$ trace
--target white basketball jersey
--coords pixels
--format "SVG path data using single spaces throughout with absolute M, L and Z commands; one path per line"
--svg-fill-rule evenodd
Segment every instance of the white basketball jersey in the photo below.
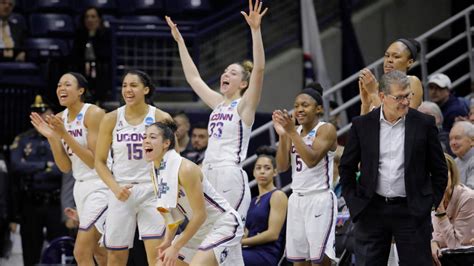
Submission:
M 232 209 L 228 202 L 218 193 L 214 189 L 205 177 L 203 177 L 202 184 L 204 197 L 205 201 L 205 205 L 207 216 L 207 218 L 203 226 L 214 223 L 222 214 Z M 190 220 L 192 216 L 192 210 L 187 196 L 183 187 L 179 186 L 178 197 L 178 209 Z
M 209 137 L 208 146 L 206 150 L 203 164 L 238 165 L 246 158 L 251 131 L 251 127 L 246 126 L 243 122 L 237 111 L 241 98 L 233 101 L 226 107 L 222 102 L 216 107 L 210 115 L 208 130 Z
M 334 151 L 328 151 L 328 152 L 315 167 L 311 168 L 308 167 L 296 151 L 294 144 L 292 144 L 291 151 L 292 181 L 291 187 L 294 192 L 302 193 L 320 190 L 330 189 L 332 185 L 333 173 L 333 163 Z M 302 137 L 304 142 L 307 146 L 311 147 L 315 138 L 316 138 L 318 129 L 323 125 L 327 123 L 323 122 L 319 122 L 306 136 Z M 301 135 L 302 129 L 301 124 L 297 129 L 297 133 Z
M 64 125 L 69 134 L 83 147 L 87 148 L 87 137 L 88 131 L 84 124 L 85 116 L 90 104 L 85 103 L 82 108 L 75 118 L 69 124 L 68 119 L 68 111 L 67 107 L 63 112 L 62 115 L 63 122 L 64 120 Z M 95 170 L 90 168 L 89 168 L 76 154 L 75 155 L 63 139 L 62 143 L 70 159 L 72 167 L 72 172 L 75 179 L 80 180 L 98 179 L 99 177 Z
M 144 157 L 144 153 L 142 145 L 146 126 L 155 122 L 155 107 L 149 105 L 149 110 L 143 121 L 137 125 L 129 125 L 125 118 L 125 105 L 117 109 L 117 118 L 115 127 L 113 131 L 112 150 L 111 149 L 112 159 L 112 172 L 117 182 L 150 182 L 149 174 L 152 168 L 152 164 L 145 161 Z

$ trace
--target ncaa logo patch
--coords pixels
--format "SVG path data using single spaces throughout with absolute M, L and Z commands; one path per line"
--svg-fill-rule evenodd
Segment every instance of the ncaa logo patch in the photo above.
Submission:
M 145 125 L 149 125 L 153 123 L 154 121 L 152 117 L 146 117 L 144 121 Z
M 79 121 L 83 118 L 83 114 L 81 113 L 78 114 L 76 119 Z

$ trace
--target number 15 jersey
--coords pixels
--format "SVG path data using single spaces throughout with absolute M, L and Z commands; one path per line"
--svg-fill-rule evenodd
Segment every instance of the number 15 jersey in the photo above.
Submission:
M 222 166 L 231 165 L 238 165 L 246 158 L 251 130 L 251 126 L 249 127 L 245 125 L 237 111 L 241 98 L 233 101 L 227 106 L 220 102 L 210 115 L 208 127 L 208 131 L 209 137 L 208 146 L 206 150 L 203 165 L 210 164 L 217 164 Z
M 330 189 L 331 187 L 333 175 L 333 162 L 334 152 L 330 151 L 324 156 L 316 166 L 311 168 L 306 165 L 296 150 L 294 144 L 292 144 L 291 149 L 292 184 L 291 187 L 294 193 L 306 193 L 314 191 Z M 311 147 L 317 135 L 318 130 L 322 125 L 327 124 L 324 122 L 319 122 L 306 136 L 302 136 L 304 142 L 307 146 Z M 301 124 L 297 129 L 297 133 L 301 135 L 302 129 Z
M 149 110 L 142 122 L 137 125 L 130 125 L 125 118 L 125 106 L 119 107 L 117 110 L 117 118 L 115 127 L 113 130 L 113 138 L 111 147 L 112 161 L 112 172 L 117 182 L 151 182 L 149 176 L 151 169 L 151 163 L 146 162 L 144 158 L 144 154 L 142 145 L 146 127 L 147 126 L 155 122 L 155 107 L 149 105 Z

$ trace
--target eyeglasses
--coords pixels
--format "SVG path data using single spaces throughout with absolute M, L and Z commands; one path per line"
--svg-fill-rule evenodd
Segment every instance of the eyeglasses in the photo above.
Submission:
M 400 96 L 395 96 L 390 94 L 386 94 L 386 96 L 388 96 L 395 100 L 395 101 L 399 102 L 403 102 L 405 100 L 410 101 L 412 98 L 414 94 L 415 93 L 409 93 L 408 95 Z

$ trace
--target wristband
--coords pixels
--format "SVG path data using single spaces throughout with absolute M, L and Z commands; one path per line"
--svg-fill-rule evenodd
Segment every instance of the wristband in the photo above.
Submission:
M 440 213 L 435 213 L 435 216 L 438 217 L 442 217 L 446 215 L 446 212 L 442 212 Z

